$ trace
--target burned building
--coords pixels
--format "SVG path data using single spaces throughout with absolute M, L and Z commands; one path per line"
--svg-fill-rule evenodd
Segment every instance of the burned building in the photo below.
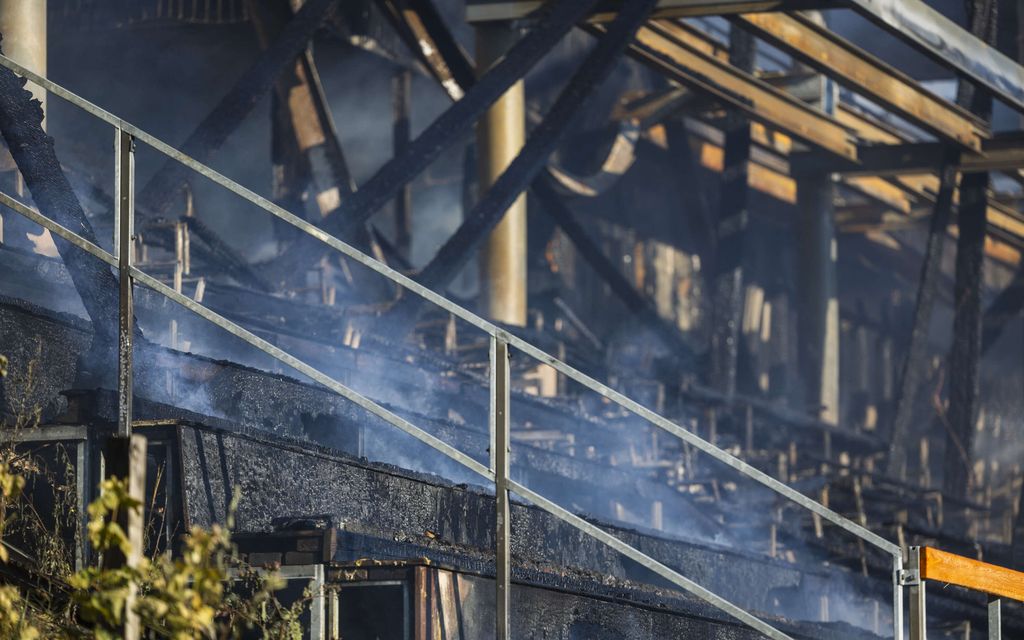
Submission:
M 175 554 L 186 531 L 230 522 L 240 561 L 278 569 L 292 597 L 313 584 L 302 626 L 308 638 L 823 638 L 1024 637 L 1024 514 L 1024 269 L 1022 9 L 1013 0 L 895 1 L 473 0 L 0 0 L 0 205 L 0 350 L 10 370 L 0 385 L 5 440 L 50 471 L 25 489 L 81 567 L 98 561 L 86 538 L 86 509 L 106 476 L 126 477 L 146 500 L 137 544 L 151 554 Z M 22 581 L 45 574 L 29 540 L 4 539 L 19 557 L 0 577 Z

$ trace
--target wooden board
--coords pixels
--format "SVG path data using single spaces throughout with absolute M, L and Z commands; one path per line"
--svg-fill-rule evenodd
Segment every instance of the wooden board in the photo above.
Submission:
M 1020 572 L 927 547 L 921 547 L 921 579 L 948 583 L 987 593 L 1024 602 L 1024 572 Z

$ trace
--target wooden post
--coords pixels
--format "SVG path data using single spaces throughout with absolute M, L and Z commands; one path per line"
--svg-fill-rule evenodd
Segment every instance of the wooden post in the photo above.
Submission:
M 743 267 L 749 221 L 748 202 L 749 195 L 748 176 L 751 148 L 750 122 L 737 111 L 726 115 L 724 154 L 724 167 L 722 172 L 718 218 L 715 229 L 715 252 L 711 290 L 712 308 L 711 354 L 708 381 L 711 386 L 728 396 L 735 395 L 736 389 L 739 333 L 744 301 L 744 276 Z M 734 29 L 730 36 L 730 60 L 734 66 L 749 71 L 753 68 L 755 51 L 753 38 L 749 33 Z
M 140 435 L 132 435 L 128 437 L 109 437 L 103 452 L 106 477 L 127 479 L 128 491 L 130 497 L 140 502 L 143 506 L 136 510 L 122 510 L 117 513 L 118 523 L 126 533 L 132 550 L 126 557 L 118 550 L 111 550 L 105 553 L 102 559 L 102 565 L 106 570 L 126 566 L 135 568 L 139 565 L 144 549 L 144 516 L 147 442 L 145 437 Z M 137 592 L 137 585 L 132 584 L 126 600 L 123 624 L 123 639 L 128 640 L 137 640 L 140 636 L 140 622 L 133 610 Z

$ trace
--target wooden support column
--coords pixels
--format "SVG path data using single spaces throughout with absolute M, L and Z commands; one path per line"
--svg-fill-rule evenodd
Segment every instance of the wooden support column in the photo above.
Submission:
M 982 331 L 982 301 L 984 246 L 987 224 L 989 173 L 965 173 L 961 181 L 954 294 L 954 320 L 953 343 L 949 358 L 949 403 L 944 472 L 944 490 L 950 496 L 966 498 L 970 486 L 974 436 L 980 390 L 980 362 Z M 992 0 L 976 0 L 968 5 L 972 32 L 991 44 L 996 36 L 996 3 Z M 983 89 L 961 82 L 957 102 L 969 105 L 974 114 L 986 120 L 991 118 L 992 96 Z M 961 516 L 946 519 L 953 527 L 961 529 L 967 524 Z
M 511 325 L 525 326 L 527 310 L 527 270 L 526 251 L 527 237 L 526 196 L 524 192 L 516 198 L 486 242 L 481 263 L 481 291 L 484 298 L 482 307 L 491 319 Z M 519 153 L 525 142 L 525 83 L 520 79 L 509 88 L 486 113 L 477 125 L 477 151 L 480 192 L 489 189 Z M 516 40 L 516 32 L 506 23 L 486 23 L 476 27 L 476 57 L 479 75 L 484 74 L 496 61 L 500 59 Z
M 147 439 L 140 435 L 132 435 L 128 437 L 109 437 L 103 451 L 104 478 L 118 478 L 126 481 L 129 496 L 144 506 L 134 510 L 121 510 L 115 514 L 118 524 L 126 534 L 130 545 L 130 552 L 126 555 L 116 548 L 105 553 L 102 559 L 102 568 L 138 567 L 144 552 L 144 536 L 145 522 L 143 510 L 145 503 Z M 138 615 L 133 612 L 138 586 L 130 583 L 125 605 L 126 609 L 122 625 L 122 637 L 126 640 L 135 640 L 140 637 L 141 627 Z
M 715 253 L 711 289 L 712 303 L 711 354 L 708 381 L 713 388 L 729 397 L 736 392 L 739 333 L 744 301 L 744 284 L 743 261 L 749 221 L 748 202 L 749 197 L 748 176 L 751 148 L 751 135 L 750 122 L 736 110 L 726 116 L 724 152 L 724 165 L 721 178 L 719 209 L 715 233 Z M 730 59 L 733 65 L 745 71 L 751 71 L 754 65 L 755 47 L 753 37 L 745 32 L 734 29 L 730 36 Z
M 400 69 L 395 74 L 392 81 L 393 91 L 393 153 L 396 158 L 405 152 L 411 139 L 410 116 L 411 83 L 412 75 L 408 69 Z M 411 245 L 412 208 L 411 187 L 407 182 L 396 195 L 394 203 L 395 245 L 400 254 L 407 259 L 410 255 Z
M 800 210 L 798 240 L 799 244 L 798 291 L 799 308 L 798 323 L 800 337 L 798 344 L 800 371 L 803 384 L 805 404 L 815 408 L 814 412 L 821 420 L 830 424 L 837 424 L 839 419 L 839 323 L 836 233 L 835 228 L 834 205 L 835 186 L 831 175 L 823 174 L 802 178 L 798 185 L 798 202 Z
M 959 151 L 951 148 L 945 154 L 940 179 L 940 186 L 930 224 L 929 233 L 921 270 L 920 282 L 913 317 L 911 333 L 895 399 L 895 409 L 889 436 L 889 452 L 887 462 L 887 474 L 900 480 L 905 477 L 910 428 L 916 397 L 924 378 L 928 364 L 928 332 L 940 271 L 941 261 L 951 214 L 953 193 L 957 186 L 958 179 Z

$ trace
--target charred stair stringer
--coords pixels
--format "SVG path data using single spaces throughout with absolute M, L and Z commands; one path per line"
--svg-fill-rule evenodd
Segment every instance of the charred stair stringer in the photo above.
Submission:
M 0 131 L 36 205 L 43 214 L 94 244 L 98 241 L 81 205 L 61 167 L 54 149 L 54 141 L 42 128 L 43 111 L 41 105 L 25 87 L 26 81 L 5 68 L 0 68 Z M 78 359 L 78 385 L 117 387 L 112 383 L 115 370 L 118 318 L 118 282 L 105 263 L 58 237 L 53 237 L 55 244 L 93 325 L 94 337 L 91 348 Z

